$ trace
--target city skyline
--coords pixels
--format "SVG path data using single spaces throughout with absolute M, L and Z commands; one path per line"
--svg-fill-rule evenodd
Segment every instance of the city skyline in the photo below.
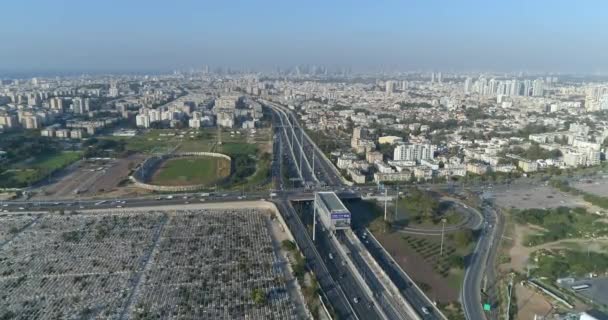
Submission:
M 160 72 L 208 65 L 265 70 L 300 64 L 351 66 L 355 70 L 443 70 L 447 72 L 468 71 L 519 71 L 598 74 L 608 71 L 608 62 L 601 58 L 608 48 L 607 22 L 600 16 L 607 4 L 597 1 L 583 1 L 574 6 L 568 1 L 513 1 L 505 5 L 488 5 L 481 1 L 452 2 L 434 1 L 400 3 L 395 1 L 357 2 L 336 1 L 329 4 L 318 1 L 287 4 L 271 0 L 252 3 L 240 1 L 236 4 L 184 1 L 170 5 L 157 2 L 108 2 L 101 5 L 67 0 L 60 4 L 30 0 L 6 4 L 4 12 L 11 12 L 0 23 L 0 31 L 6 45 L 0 53 L 0 73 L 141 72 Z

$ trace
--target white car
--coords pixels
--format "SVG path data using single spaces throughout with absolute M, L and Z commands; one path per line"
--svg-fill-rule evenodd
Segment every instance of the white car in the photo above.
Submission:
M 426 307 L 422 307 L 421 309 L 423 313 L 423 314 L 427 315 L 431 313 L 430 312 L 428 308 Z

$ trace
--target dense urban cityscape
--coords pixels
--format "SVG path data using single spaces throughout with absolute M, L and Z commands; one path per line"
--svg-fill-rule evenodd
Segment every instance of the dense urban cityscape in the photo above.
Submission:
M 97 4 L 68 0 L 58 3 L 27 0 L 6 4 L 0 24 L 5 45 L 0 52 L 0 319 L 124 319 L 517 320 L 608 320 L 608 87 L 605 4 L 515 0 L 505 6 L 476 1 L 374 2 L 349 1 L 292 3 L 272 1 L 222 3 L 186 0 L 171 5 L 154 0 Z
M 603 309 L 608 256 L 603 252 L 608 231 L 604 156 L 607 139 L 608 81 L 576 76 L 425 73 L 359 74 L 317 66 L 303 65 L 268 73 L 202 69 L 155 75 L 106 75 L 2 80 L 1 92 L 3 217 L 2 267 L 4 318 L 79 315 L 106 318 L 207 317 L 232 319 L 257 314 L 264 318 L 311 318 L 466 319 L 539 316 L 544 303 L 553 306 L 547 314 L 569 317 L 590 308 Z M 248 220 L 252 214 L 238 211 L 253 206 L 271 215 L 256 215 L 268 243 L 267 263 L 241 259 L 214 262 L 226 249 L 191 247 L 188 235 L 168 236 L 173 225 L 184 219 L 197 219 L 194 237 L 227 245 L 228 237 L 203 226 L 228 214 Z M 267 284 L 245 274 L 246 285 L 230 298 L 220 291 L 191 306 L 193 288 L 154 282 L 163 274 L 152 274 L 167 253 L 190 256 L 193 249 L 201 252 L 184 264 L 197 268 L 192 279 L 205 275 L 206 268 L 235 268 L 233 272 L 270 272 L 276 280 Z M 151 242 L 130 245 L 134 252 L 114 262 L 92 244 L 108 237 L 127 237 L 143 222 Z M 61 301 L 29 297 L 32 285 L 41 286 L 50 278 L 97 279 L 101 284 L 82 285 L 78 293 L 40 293 Z M 92 297 L 115 274 L 125 274 L 113 285 L 124 294 Z M 75 254 L 76 247 L 80 255 L 94 253 L 102 259 L 87 268 Z M 587 247 L 586 258 L 595 255 L 593 266 L 579 260 L 579 246 Z M 161 299 L 176 299 L 175 307 L 153 296 L 172 287 Z M 79 300 L 57 310 L 53 301 L 66 303 L 69 295 Z M 520 300 L 532 294 L 531 305 L 520 307 Z M 247 250 L 240 241 L 230 245 L 231 250 Z M 51 242 L 55 247 L 43 249 L 31 245 Z M 38 251 L 53 252 L 54 259 L 42 258 Z M 141 217 L 141 207 L 155 212 Z M 65 280 L 48 288 L 66 287 Z M 565 259 L 561 268 L 552 259 Z M 15 261 L 31 261 L 31 268 Z M 240 227 L 240 222 L 220 229 Z M 174 241 L 186 241 L 181 249 Z M 568 226 L 555 224 L 568 219 Z

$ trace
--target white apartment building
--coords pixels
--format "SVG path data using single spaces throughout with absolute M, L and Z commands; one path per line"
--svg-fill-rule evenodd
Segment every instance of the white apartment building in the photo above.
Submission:
M 430 160 L 434 159 L 434 153 L 436 150 L 436 146 L 428 144 L 409 144 L 407 145 L 400 145 L 395 147 L 394 151 L 393 160 L 398 161 L 411 161 Z
M 135 117 L 136 121 L 136 126 L 138 127 L 149 128 L 151 123 L 150 118 L 147 114 L 139 114 Z

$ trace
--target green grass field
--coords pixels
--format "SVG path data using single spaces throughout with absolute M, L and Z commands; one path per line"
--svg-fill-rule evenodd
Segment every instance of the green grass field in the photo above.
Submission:
M 153 177 L 151 181 L 152 184 L 177 186 L 179 185 L 212 184 L 230 174 L 230 163 L 224 159 L 208 157 L 190 157 L 182 158 L 170 159 L 164 162 Z
M 76 161 L 82 156 L 82 152 L 76 151 L 64 151 L 56 153 L 45 155 L 15 164 L 11 169 L 6 171 L 0 175 L 1 186 L 6 187 L 24 187 L 36 182 L 44 178 L 53 172 L 67 166 Z
M 119 141 L 124 141 L 126 144 L 126 149 L 134 152 L 149 153 L 162 153 L 167 152 L 177 147 L 177 152 L 202 152 L 217 151 L 217 128 L 205 128 L 200 130 L 188 129 L 152 129 L 142 134 L 131 137 L 121 137 L 109 136 L 103 138 Z M 238 130 L 228 130 L 224 129 L 222 132 L 222 140 L 223 144 L 221 148 L 228 150 L 240 149 L 244 146 L 250 145 L 253 149 L 245 149 L 255 153 L 256 145 L 269 143 L 272 132 L 268 129 L 258 129 L 254 135 L 243 132 L 237 134 Z
M 37 169 L 43 171 L 52 171 L 57 169 L 62 168 L 78 160 L 82 156 L 82 152 L 76 151 L 63 151 L 63 152 L 51 155 L 47 155 L 40 157 L 29 163 L 29 167 Z

